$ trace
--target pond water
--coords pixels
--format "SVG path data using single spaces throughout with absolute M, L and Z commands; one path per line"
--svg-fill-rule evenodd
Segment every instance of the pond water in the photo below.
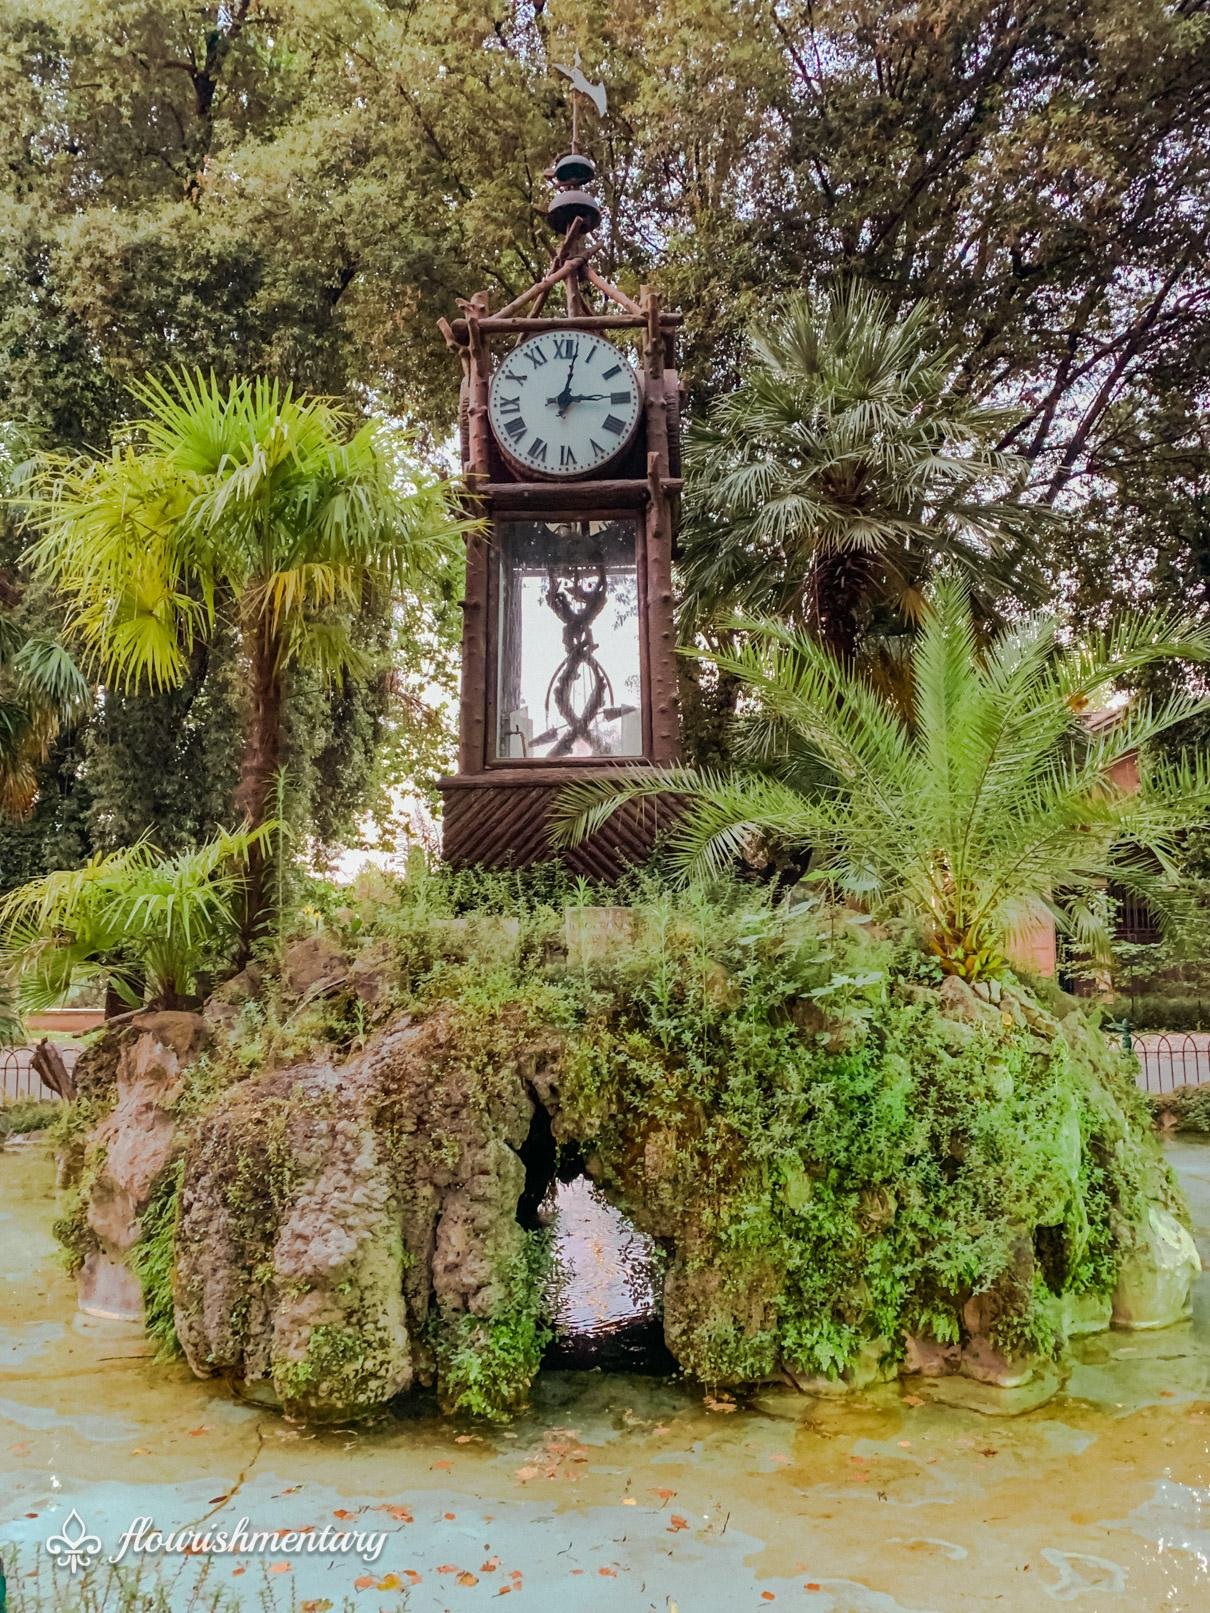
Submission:
M 1193 1322 L 1154 1334 L 1111 1333 L 1081 1342 L 1066 1390 L 1044 1407 L 1010 1421 L 939 1403 L 901 1382 L 836 1402 L 765 1393 L 740 1408 L 668 1378 L 592 1371 L 544 1371 L 527 1416 L 504 1430 L 451 1426 L 422 1405 L 363 1430 L 304 1431 L 192 1378 L 181 1365 L 154 1366 L 137 1336 L 76 1316 L 72 1286 L 54 1259 L 52 1165 L 39 1140 L 0 1153 L 0 1541 L 16 1608 L 85 1606 L 72 1577 L 60 1569 L 58 1598 L 44 1544 L 74 1509 L 109 1554 L 134 1518 L 150 1515 L 158 1528 L 234 1525 L 316 1531 L 328 1523 L 386 1532 L 386 1545 L 372 1566 L 348 1556 L 189 1557 L 154 1570 L 175 1577 L 166 1608 L 208 1607 L 220 1586 L 234 1607 L 409 1609 L 414 1613 L 485 1606 L 506 1594 L 543 1613 L 733 1613 L 781 1605 L 838 1613 L 957 1613 L 1070 1605 L 1090 1613 L 1210 1608 L 1210 1279 L 1201 1278 Z M 1180 1142 L 1171 1151 L 1194 1205 L 1203 1257 L 1210 1263 L 1210 1147 Z M 617 1276 L 604 1270 L 574 1302 L 607 1324 Z

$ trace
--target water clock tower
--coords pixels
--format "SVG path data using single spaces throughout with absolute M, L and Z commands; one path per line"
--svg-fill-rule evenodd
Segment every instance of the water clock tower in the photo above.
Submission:
M 555 191 L 546 217 L 558 240 L 545 276 L 495 312 L 485 291 L 460 303 L 462 317 L 441 323 L 442 334 L 461 362 L 462 467 L 472 512 L 483 523 L 467 542 L 458 774 L 442 780 L 445 859 L 453 865 L 520 866 L 549 858 L 548 819 L 553 798 L 569 780 L 678 759 L 679 735 L 671 570 L 680 492 L 679 401 L 675 340 L 680 314 L 663 310 L 657 291 L 645 285 L 636 301 L 608 282 L 593 264 L 601 208 L 592 193 L 595 165 L 573 148 L 548 171 Z M 658 826 L 657 806 L 650 800 L 615 813 L 596 835 L 562 857 L 577 872 L 607 880 L 648 855 Z M 580 88 L 603 101 L 603 92 L 569 73 Z M 545 312 L 552 294 L 565 304 L 561 313 Z

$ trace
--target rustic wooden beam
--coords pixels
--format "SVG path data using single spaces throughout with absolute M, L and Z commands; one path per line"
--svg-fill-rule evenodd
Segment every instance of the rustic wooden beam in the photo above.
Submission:
M 590 264 L 585 263 L 585 272 L 589 281 L 608 298 L 631 314 L 640 315 L 643 311 L 636 302 L 619 289 L 606 280 Z
M 499 315 L 481 317 L 477 320 L 480 331 L 486 334 L 502 334 L 576 329 L 588 331 L 611 330 L 645 330 L 648 322 L 644 316 L 623 313 L 614 315 L 591 315 L 572 317 L 503 317 Z M 683 315 L 676 311 L 667 311 L 659 315 L 661 329 L 670 330 L 682 324 Z M 467 329 L 467 319 L 457 319 L 452 322 L 455 339 L 463 340 Z
M 500 509 L 540 509 L 556 512 L 562 508 L 586 509 L 617 503 L 628 507 L 643 506 L 651 496 L 651 478 L 626 478 L 577 482 L 501 482 L 477 483 L 474 488 L 478 496 Z M 659 491 L 665 495 L 680 492 L 682 485 L 682 478 L 660 478 Z
M 645 570 L 652 761 L 666 765 L 679 759 L 680 734 L 676 645 L 672 582 L 673 515 L 669 495 L 671 491 L 668 411 L 664 372 L 666 353 L 659 292 L 645 284 L 639 294 L 645 322 L 643 360 L 646 379 L 644 402 L 646 421 L 647 470 L 650 490 L 645 529 Z

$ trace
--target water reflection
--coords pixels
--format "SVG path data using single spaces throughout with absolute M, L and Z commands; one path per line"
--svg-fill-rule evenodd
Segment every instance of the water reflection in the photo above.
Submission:
M 637 1230 L 588 1178 L 581 1176 L 569 1182 L 554 1182 L 542 1206 L 541 1220 L 553 1230 L 554 1268 L 549 1294 L 549 1308 L 555 1335 L 547 1354 L 547 1364 L 553 1366 L 660 1372 L 675 1370 L 665 1346 L 659 1312 L 660 1254 L 653 1241 Z

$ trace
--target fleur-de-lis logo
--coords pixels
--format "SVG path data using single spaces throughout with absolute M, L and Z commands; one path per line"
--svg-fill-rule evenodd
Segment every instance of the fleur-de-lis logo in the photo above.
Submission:
M 73 1507 L 59 1532 L 49 1537 L 46 1542 L 46 1550 L 58 1563 L 62 1563 L 73 1575 L 89 1567 L 100 1555 L 103 1545 L 97 1536 L 89 1533 L 78 1512 Z

